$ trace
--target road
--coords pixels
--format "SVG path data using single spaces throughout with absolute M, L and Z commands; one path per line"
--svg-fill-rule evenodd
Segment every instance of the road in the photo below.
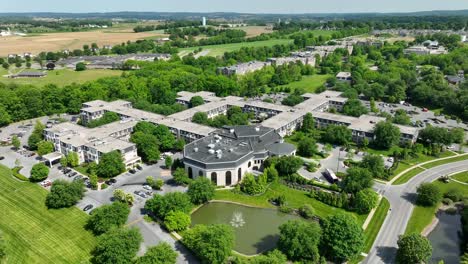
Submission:
M 462 171 L 468 169 L 468 160 L 456 162 L 443 165 L 429 169 L 413 177 L 408 183 L 401 185 L 395 185 L 375 183 L 374 189 L 388 199 L 391 209 L 388 214 L 376 239 L 372 248 L 367 257 L 362 263 L 367 264 L 390 263 L 395 263 L 395 257 L 397 249 L 397 242 L 399 235 L 404 233 L 407 225 L 412 213 L 416 196 L 416 189 L 421 183 L 434 181 L 441 176 Z

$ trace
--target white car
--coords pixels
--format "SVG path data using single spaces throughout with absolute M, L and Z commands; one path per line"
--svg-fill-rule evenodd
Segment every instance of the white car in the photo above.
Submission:
M 143 189 L 151 191 L 152 189 L 152 187 L 148 185 L 144 185 L 143 188 Z

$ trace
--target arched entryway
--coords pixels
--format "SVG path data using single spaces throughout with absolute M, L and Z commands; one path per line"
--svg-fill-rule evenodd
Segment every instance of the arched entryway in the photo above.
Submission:
M 238 170 L 238 182 L 240 182 L 242 178 L 242 170 L 240 167 Z
M 217 173 L 216 172 L 212 172 L 211 175 L 211 180 L 216 186 L 217 184 Z
M 198 176 L 202 177 L 200 176 L 203 176 L 203 171 L 201 170 L 199 170 L 198 175 Z
M 232 182 L 232 175 L 231 171 L 227 171 L 226 174 L 226 184 L 224 185 L 228 186 L 231 186 Z
M 188 170 L 188 176 L 191 180 L 193 177 L 193 171 L 191 167 L 189 167 Z

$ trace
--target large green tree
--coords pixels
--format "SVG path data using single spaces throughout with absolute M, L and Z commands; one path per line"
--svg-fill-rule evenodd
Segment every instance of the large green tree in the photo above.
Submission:
M 44 138 L 43 134 L 44 128 L 45 130 L 45 125 L 40 122 L 41 121 L 36 121 L 36 123 L 32 133 L 28 139 L 28 145 L 30 150 L 37 150 L 37 144 Z
M 167 229 L 172 232 L 173 231 L 181 231 L 185 230 L 189 227 L 191 223 L 191 218 L 189 217 L 191 216 L 186 213 L 179 211 L 171 211 L 165 216 L 164 220 L 164 224 Z
M 320 257 L 318 247 L 320 241 L 321 233 L 320 226 L 314 222 L 307 222 L 300 220 L 290 220 L 279 227 L 280 231 L 280 235 L 278 243 L 278 248 L 291 260 L 308 262 L 317 263 Z
M 431 206 L 435 205 L 441 201 L 442 197 L 442 193 L 439 187 L 433 183 L 422 183 L 417 189 L 417 198 L 416 202 L 420 205 L 425 206 Z
M 355 196 L 353 200 L 353 205 L 356 211 L 360 214 L 365 214 L 369 213 L 372 209 L 376 207 L 378 202 L 378 194 L 371 189 L 366 189 L 359 191 Z
M 190 104 L 189 102 L 190 107 L 197 107 L 195 106 L 203 105 L 205 103 L 203 98 L 200 96 L 193 96 L 190 100 Z
M 164 219 L 170 211 L 180 211 L 185 213 L 189 213 L 192 207 L 192 203 L 191 203 L 190 198 L 186 193 L 176 192 L 171 192 L 164 195 L 155 194 L 152 198 L 146 201 L 145 205 L 145 209 L 151 212 L 159 218 Z
M 55 180 L 52 185 L 51 190 L 46 197 L 45 205 L 49 208 L 56 208 L 54 209 L 61 208 L 70 207 L 76 204 L 79 200 L 83 198 L 85 189 L 83 182 L 81 180 L 77 181 L 69 182 L 62 180 Z
M 375 137 L 374 144 L 378 147 L 385 149 L 388 149 L 394 145 L 398 144 L 400 139 L 400 133 L 401 135 L 399 128 L 387 121 L 381 121 L 375 126 L 374 131 Z
M 226 225 L 217 224 L 213 225 L 197 225 L 184 233 L 183 240 L 185 244 L 189 248 L 200 258 L 203 263 L 217 264 L 221 264 L 225 263 L 226 259 L 231 255 L 231 251 L 234 245 L 234 233 L 232 227 Z
M 364 233 L 361 227 L 357 222 L 354 217 L 348 214 L 338 214 L 326 218 L 322 225 L 323 229 L 321 242 L 322 252 L 324 252 L 328 259 L 338 261 L 346 261 L 357 255 L 362 251 L 364 244 Z
M 373 184 L 373 180 L 371 172 L 368 169 L 356 167 L 351 167 L 353 168 L 348 169 L 347 174 L 343 180 L 342 183 L 342 189 L 346 192 L 351 193 L 355 193 L 359 192 L 359 191 L 367 188 L 371 188 Z
M 95 249 L 92 253 L 93 254 L 92 263 L 98 264 L 124 264 L 131 263 L 139 249 L 142 237 L 137 228 L 128 229 L 126 228 L 114 228 L 100 236 L 98 238 Z
M 299 142 L 298 147 L 298 154 L 304 157 L 311 157 L 318 152 L 318 148 L 316 143 L 314 139 L 309 137 L 307 137 L 305 138 Z
M 48 177 L 49 172 L 49 168 L 43 163 L 38 163 L 34 165 L 33 165 L 30 172 L 30 181 L 36 182 L 44 180 Z
M 119 151 L 112 151 L 102 155 L 97 166 L 97 170 L 96 172 L 99 177 L 105 178 L 109 178 L 114 177 L 125 171 L 125 165 L 124 165 L 122 156 Z
M 386 178 L 385 171 L 385 167 L 383 158 L 381 156 L 377 155 L 367 154 L 369 155 L 364 156 L 363 160 L 361 161 L 360 166 L 361 167 L 368 169 L 372 174 L 374 178 Z
M 360 115 L 366 114 L 368 113 L 368 109 L 362 104 L 360 100 L 356 99 L 350 99 L 344 104 L 343 109 L 343 113 L 346 115 L 357 117 L 362 116 Z
M 338 125 L 328 125 L 324 130 L 322 136 L 322 140 L 331 144 L 345 145 L 346 144 L 352 141 L 352 131 L 348 128 L 346 126 Z
M 281 176 L 291 175 L 292 174 L 296 172 L 302 166 L 303 162 L 301 158 L 294 156 L 283 156 L 276 161 L 275 167 L 280 175 Z
M 50 153 L 54 151 L 54 144 L 51 142 L 49 141 L 45 141 L 43 140 L 37 143 L 37 151 L 38 155 L 42 156 Z
M 397 263 L 428 263 L 430 258 L 432 254 L 432 247 L 429 240 L 425 237 L 419 234 L 411 233 L 412 234 L 401 235 L 397 243 L 398 244 L 397 257 Z
M 127 204 L 122 202 L 115 202 L 109 205 L 104 205 L 94 210 L 91 216 L 88 220 L 87 224 L 87 228 L 91 229 L 95 235 L 99 235 L 108 231 L 113 228 L 120 227 L 126 223 L 130 210 Z
M 139 131 L 132 134 L 130 141 L 136 144 L 138 154 L 142 159 L 145 162 L 152 164 L 158 162 L 159 158 L 160 158 L 159 143 L 155 135 L 145 133 L 141 131 Z
M 149 248 L 148 248 L 146 252 L 143 256 L 136 258 L 138 259 L 134 262 L 137 264 L 174 264 L 176 263 L 176 259 L 178 254 L 172 248 L 169 244 L 165 242 L 162 242 L 157 245 Z
M 215 187 L 212 182 L 208 179 L 204 177 L 198 177 L 196 180 L 191 182 L 188 187 L 187 193 L 190 197 L 192 203 L 197 204 L 201 204 L 213 199 L 213 198 L 215 194 Z

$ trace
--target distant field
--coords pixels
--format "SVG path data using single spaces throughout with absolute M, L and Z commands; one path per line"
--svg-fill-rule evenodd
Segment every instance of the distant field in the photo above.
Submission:
M 82 49 L 83 45 L 86 44 L 96 43 L 100 46 L 105 45 L 112 45 L 119 44 L 123 42 L 132 41 L 154 37 L 163 36 L 163 34 L 156 32 L 148 32 L 134 33 L 131 27 L 119 27 L 115 28 L 101 29 L 96 31 L 55 33 L 37 34 L 23 37 L 19 36 L 4 37 L 0 37 L 0 56 L 5 56 L 12 53 L 18 54 L 22 54 L 26 52 L 37 54 L 43 51 L 59 51 L 65 49 Z
M 235 29 L 240 29 L 246 32 L 247 33 L 247 37 L 252 37 L 260 35 L 264 33 L 271 33 L 274 31 L 271 29 L 266 28 L 268 27 L 262 26 L 246 26 L 248 27 L 232 28 Z
M 2 210 L 0 217 L 0 229 L 5 237 L 7 246 L 5 263 L 87 263 L 95 243 L 95 237 L 83 228 L 87 220 L 88 216 L 75 207 L 57 210 L 48 210 L 44 204 L 47 191 L 36 184 L 25 182 L 20 182 L 12 177 L 9 169 L 0 165 L 0 202 Z
M 304 88 L 306 92 L 310 93 L 314 93 L 318 88 L 325 84 L 326 80 L 332 75 L 311 75 L 309 76 L 304 76 L 303 75 L 302 80 L 285 85 L 279 86 L 282 87 L 290 87 L 291 89 Z
M 217 45 L 199 46 L 204 50 L 203 56 L 220 56 L 227 52 L 238 50 L 242 47 L 254 47 L 271 46 L 292 43 L 293 40 L 289 39 L 271 39 L 273 40 L 260 41 L 250 42 L 236 43 Z M 183 56 L 187 55 L 191 52 L 199 48 L 200 47 L 191 47 L 189 48 L 184 48 L 180 49 L 179 56 Z
M 120 76 L 123 72 L 119 70 L 103 70 L 99 69 L 95 70 L 86 70 L 81 72 L 77 72 L 72 70 L 66 69 L 56 70 L 48 72 L 46 77 L 38 78 L 23 78 L 13 79 L 2 76 L 8 73 L 4 69 L 0 69 L 0 82 L 6 83 L 25 84 L 29 84 L 33 85 L 42 86 L 48 84 L 55 84 L 59 86 L 68 85 L 74 83 L 83 83 L 94 80 L 104 77 L 115 76 Z M 32 70 L 24 70 L 27 71 L 34 71 Z

